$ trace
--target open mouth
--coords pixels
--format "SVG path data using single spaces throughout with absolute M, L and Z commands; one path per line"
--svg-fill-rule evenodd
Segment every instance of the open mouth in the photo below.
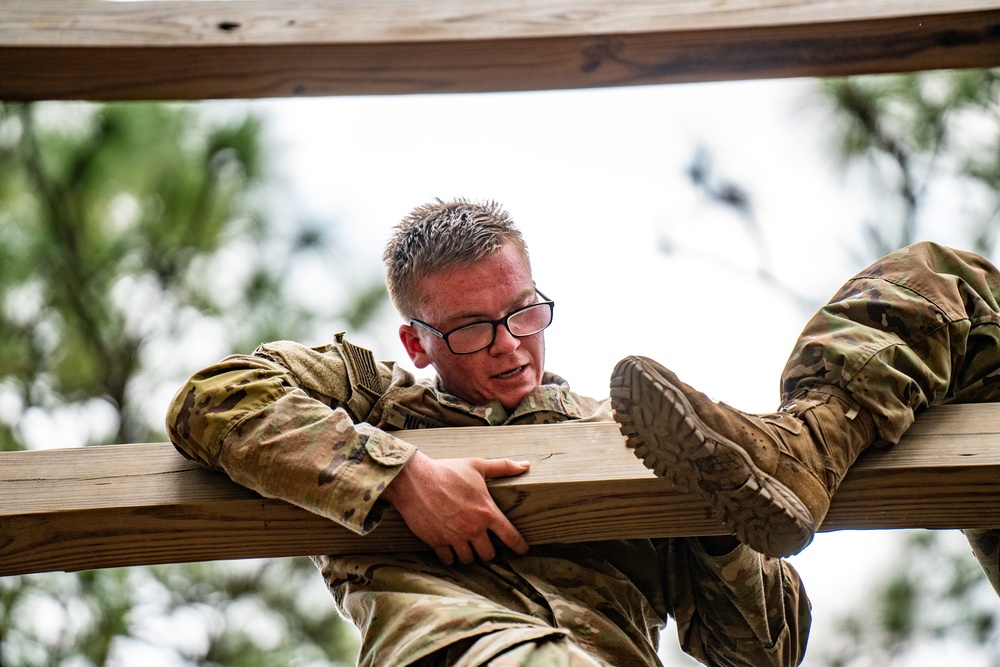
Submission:
M 509 371 L 492 376 L 496 379 L 508 379 L 513 377 L 517 375 L 525 370 L 525 366 L 520 366 Z

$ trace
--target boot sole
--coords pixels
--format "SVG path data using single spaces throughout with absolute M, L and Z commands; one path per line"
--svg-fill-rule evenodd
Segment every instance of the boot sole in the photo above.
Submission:
M 627 444 L 649 469 L 679 490 L 696 494 L 705 500 L 713 515 L 741 542 L 761 553 L 776 557 L 788 556 L 799 552 L 811 542 L 816 526 L 807 508 L 787 486 L 757 467 L 742 447 L 717 433 L 702 422 L 682 391 L 660 375 L 651 364 L 639 357 L 627 357 L 616 366 L 611 379 L 611 400 L 622 434 L 627 437 Z

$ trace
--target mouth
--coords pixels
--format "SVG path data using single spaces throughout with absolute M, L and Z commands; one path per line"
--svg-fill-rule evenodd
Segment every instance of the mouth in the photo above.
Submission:
M 512 378 L 523 372 L 528 367 L 524 366 L 520 366 L 508 371 L 504 372 L 493 376 L 494 379 L 498 379 L 503 380 Z

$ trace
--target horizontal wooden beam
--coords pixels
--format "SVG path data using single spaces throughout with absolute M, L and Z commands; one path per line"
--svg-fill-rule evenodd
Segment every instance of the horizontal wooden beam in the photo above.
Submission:
M 391 510 L 382 525 L 363 538 L 326 520 L 280 501 L 265 499 L 180 457 L 168 443 L 6 453 L 0 454 L 0 575 L 174 562 L 329 553 L 362 553 L 423 548 Z M 531 460 L 532 470 L 523 476 L 490 483 L 496 500 L 531 543 L 716 534 L 723 532 L 696 497 L 672 492 L 631 454 L 614 424 L 573 423 L 545 426 L 444 429 L 402 432 L 403 436 L 434 457 L 470 455 Z M 994 405 L 941 406 L 925 413 L 897 447 L 865 452 L 839 490 L 822 530 L 904 528 L 1000 527 L 1000 406 Z
M 534 0 L 512 3 L 507 0 L 432 0 L 369 3 L 362 0 L 283 0 L 110 2 L 99 0 L 3 0 L 0 16 L 0 100 L 79 99 L 105 100 L 242 98 L 323 95 L 446 93 L 579 88 L 749 78 L 841 75 L 1000 65 L 1000 0 L 788 0 L 778 3 L 755 0 L 664 2 L 660 0 Z

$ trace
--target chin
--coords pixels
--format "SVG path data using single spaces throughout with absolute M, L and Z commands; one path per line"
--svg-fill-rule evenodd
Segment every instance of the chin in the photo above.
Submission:
M 508 412 L 513 412 L 520 404 L 531 392 L 538 385 L 537 384 L 527 387 L 523 390 L 500 398 L 500 402 Z

